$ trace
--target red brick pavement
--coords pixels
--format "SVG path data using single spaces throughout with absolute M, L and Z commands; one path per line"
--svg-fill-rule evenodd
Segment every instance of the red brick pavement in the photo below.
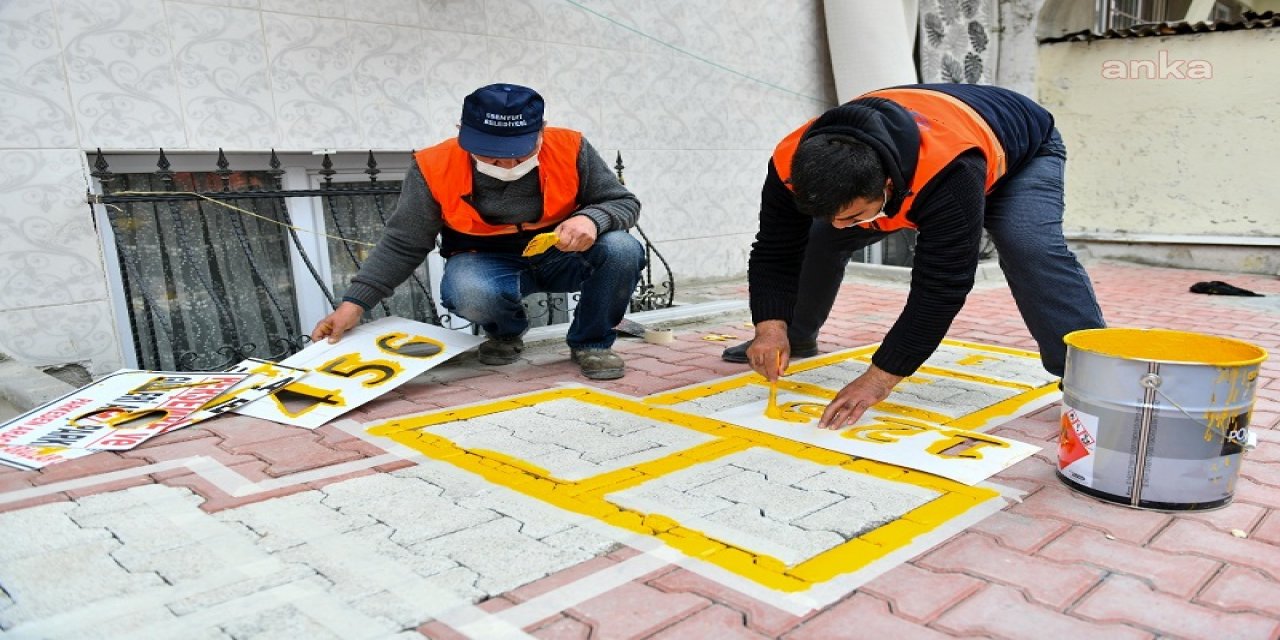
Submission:
M 1217 512 L 1169 514 L 1132 510 L 1083 497 L 1064 488 L 1055 478 L 1051 449 L 1000 473 L 994 480 L 1026 492 L 1022 501 L 872 581 L 835 604 L 800 617 L 681 568 L 660 571 L 586 601 L 525 630 L 539 638 L 828 638 L 981 636 L 1003 638 L 1143 638 L 1159 636 L 1194 638 L 1275 638 L 1280 632 L 1280 355 L 1263 365 L 1252 421 L 1263 443 L 1245 462 L 1233 505 Z M 156 439 L 131 452 L 101 454 L 36 472 L 0 471 L 0 492 L 40 487 L 192 456 L 210 456 L 254 483 L 382 453 L 330 426 L 312 433 L 235 415 Z M 1273 277 L 1156 268 L 1121 264 L 1094 264 L 1089 269 L 1109 325 L 1187 330 L 1241 338 L 1280 354 L 1280 311 L 1247 302 L 1188 293 L 1190 283 L 1220 279 L 1271 296 L 1280 296 L 1280 281 Z M 567 359 L 567 349 L 541 349 L 511 367 L 485 367 L 466 355 L 348 415 L 365 422 L 586 380 Z M 718 358 L 726 343 L 701 339 L 712 332 L 750 337 L 738 318 L 677 328 L 677 341 L 669 347 L 622 339 L 617 346 L 632 365 L 627 377 L 595 386 L 633 395 L 644 395 L 744 371 Z M 903 284 L 858 282 L 846 284 L 819 342 L 827 351 L 879 341 L 894 320 L 907 294 Z M 1035 348 L 1005 287 L 980 283 L 952 327 L 950 337 L 1001 346 Z M 155 480 L 188 488 L 206 498 L 203 509 L 214 511 L 301 491 L 317 484 L 301 484 L 234 498 L 188 468 L 178 468 L 1 504 L 2 511 Z M 594 560 L 482 604 L 492 610 L 510 607 L 616 562 L 615 557 Z M 1000 434 L 1046 445 L 1055 438 L 1057 406 L 1003 424 Z M 419 630 L 432 637 L 458 637 L 448 626 L 432 621 Z M 743 285 L 726 285 L 721 294 L 744 298 Z

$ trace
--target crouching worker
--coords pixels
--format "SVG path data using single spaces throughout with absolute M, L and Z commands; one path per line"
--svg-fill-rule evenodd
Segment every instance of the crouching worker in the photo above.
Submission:
M 723 359 L 747 363 L 772 381 L 791 358 L 817 355 L 817 332 L 829 315 L 851 254 L 902 229 L 918 230 L 909 296 L 902 311 L 874 355 L 869 370 L 843 388 L 827 408 L 818 425 L 835 429 L 858 420 L 868 408 L 886 398 L 898 382 L 915 372 L 938 347 L 973 286 L 983 228 L 991 234 L 1012 295 L 1050 373 L 1063 375 L 1067 332 L 1105 326 L 1089 278 L 1069 248 L 1063 234 L 1065 149 L 1049 112 L 1021 95 L 998 87 L 942 84 L 909 86 L 876 91 L 832 109 L 788 135 L 775 149 L 763 188 L 759 230 L 749 258 L 750 304 L 756 331 L 753 341 L 727 349 Z
M 581 292 L 566 339 L 574 361 L 588 379 L 615 379 L 624 375 L 625 364 L 611 349 L 616 337 L 614 329 L 625 314 L 645 260 L 643 246 L 626 231 L 636 223 L 641 206 L 636 197 L 625 188 L 579 131 L 543 126 L 544 98 L 528 87 L 497 83 L 477 90 L 464 99 L 459 136 L 418 152 L 405 178 L 398 204 L 375 248 L 352 281 L 337 309 L 317 324 L 311 338 L 335 341 L 358 323 L 363 313 L 387 296 L 419 266 L 441 236 L 441 253 L 446 259 L 440 300 L 447 310 L 481 327 L 488 338 L 479 348 L 478 359 L 488 365 L 510 364 L 520 358 L 528 322 L 521 299 L 530 294 Z M 522 252 L 535 235 L 554 231 L 559 241 L 542 254 L 523 257 Z

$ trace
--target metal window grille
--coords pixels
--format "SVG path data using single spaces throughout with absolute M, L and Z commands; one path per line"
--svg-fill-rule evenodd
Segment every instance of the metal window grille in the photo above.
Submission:
M 155 171 L 148 173 L 114 173 L 100 149 L 92 162 L 101 193 L 89 195 L 90 203 L 104 205 L 114 249 L 136 366 L 148 369 L 220 370 L 249 357 L 279 360 L 306 346 L 310 329 L 300 320 L 298 288 L 317 287 L 331 309 L 364 260 L 396 204 L 402 183 L 378 179 L 382 170 L 370 151 L 363 181 L 343 182 L 326 154 L 317 173 L 323 182 L 314 189 L 283 189 L 281 162 L 273 151 L 266 171 L 235 171 L 220 150 L 214 171 L 175 171 L 163 151 L 158 154 Z M 464 319 L 451 317 L 437 302 L 429 269 L 425 264 L 369 314 L 374 318 L 394 315 L 457 329 L 472 328 Z M 674 304 L 674 281 L 668 264 L 638 228 L 650 262 L 632 299 L 632 312 L 669 307 Z M 525 307 L 532 326 L 569 322 L 575 296 L 536 294 L 526 298 Z M 290 214 L 290 199 L 318 198 L 326 237 L 323 245 L 303 241 Z M 615 166 L 622 180 L 621 154 Z

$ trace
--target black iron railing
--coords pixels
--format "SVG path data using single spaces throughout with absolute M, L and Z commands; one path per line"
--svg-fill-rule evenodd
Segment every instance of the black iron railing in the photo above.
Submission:
M 324 155 L 317 173 L 324 179 L 319 189 L 283 189 L 283 164 L 273 150 L 264 171 L 235 171 L 221 149 L 212 172 L 176 172 L 162 149 L 150 173 L 114 173 L 101 149 L 94 158 L 92 175 L 100 184 L 102 194 L 89 194 L 89 203 L 104 205 L 114 240 L 137 364 L 147 369 L 220 370 L 251 356 L 278 361 L 307 345 L 309 327 L 301 327 L 291 250 L 332 309 L 338 299 L 300 233 L 315 231 L 296 226 L 286 203 L 292 198 L 318 198 L 322 202 L 333 287 L 342 287 L 359 268 L 394 208 L 400 192 L 399 181 L 379 181 L 381 171 L 373 152 L 369 153 L 361 182 L 334 182 L 337 172 L 329 155 Z M 395 315 L 456 329 L 470 328 L 467 321 L 438 312 L 425 265 L 370 314 L 376 317 Z M 638 226 L 649 261 L 630 304 L 632 312 L 670 307 L 674 298 L 674 281 L 668 264 Z M 526 313 L 534 326 L 570 321 L 572 297 L 537 295 L 525 299 Z M 622 181 L 623 161 L 619 153 L 615 167 Z

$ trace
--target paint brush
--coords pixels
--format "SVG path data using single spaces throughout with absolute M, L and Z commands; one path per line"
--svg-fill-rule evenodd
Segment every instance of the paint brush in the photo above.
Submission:
M 777 397 L 778 377 L 775 377 L 770 383 L 770 387 L 768 403 L 765 409 L 765 416 L 774 419 L 783 419 L 783 413 L 781 409 L 777 404 Z M 776 368 L 777 374 L 780 378 L 781 372 L 781 352 L 779 351 L 776 358 Z

